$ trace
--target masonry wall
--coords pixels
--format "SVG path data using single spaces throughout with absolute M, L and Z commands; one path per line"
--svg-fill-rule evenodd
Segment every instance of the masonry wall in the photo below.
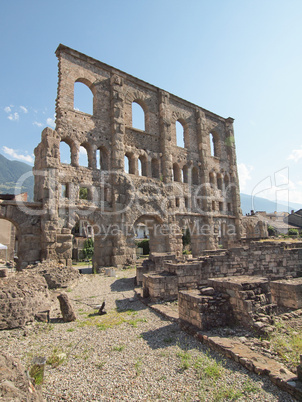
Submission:
M 219 252 L 215 255 L 201 257 L 195 260 L 178 262 L 163 262 L 161 269 L 157 269 L 157 277 L 159 278 L 162 273 L 166 272 L 177 277 L 177 284 L 173 281 L 174 287 L 169 287 L 169 298 L 177 298 L 179 290 L 191 289 L 195 289 L 208 283 L 208 279 L 225 277 L 230 276 L 240 276 L 244 275 L 264 277 L 273 280 L 290 277 L 302 277 L 302 243 L 284 243 L 252 242 L 249 246 L 233 248 L 227 251 Z M 157 285 L 153 285 L 153 298 L 157 288 L 158 298 L 163 298 L 161 291 L 162 287 L 158 278 Z M 143 287 L 145 288 L 151 280 L 150 275 L 146 270 L 143 276 Z M 165 276 L 165 284 L 170 277 Z
M 182 252 L 182 230 L 189 227 L 192 231 L 192 249 L 195 256 L 205 249 L 216 249 L 219 243 L 227 245 L 229 241 L 239 239 L 241 235 L 241 216 L 233 125 L 233 118 L 226 119 L 123 72 L 60 44 L 56 52 L 59 61 L 58 88 L 56 103 L 56 130 L 44 129 L 41 141 L 35 151 L 35 201 L 40 202 L 49 213 L 42 216 L 42 258 L 69 262 L 72 254 L 69 237 L 73 226 L 84 215 L 95 231 L 95 244 L 94 267 L 130 264 L 135 260 L 134 227 L 137 223 L 145 223 L 149 230 L 151 252 L 170 252 L 180 256 Z M 92 115 L 74 109 L 74 86 L 79 82 L 90 89 L 93 106 Z M 133 127 L 132 105 L 139 104 L 143 111 L 145 124 L 144 130 Z M 70 162 L 61 161 L 60 148 L 62 141 L 70 147 Z M 178 145 L 176 135 L 176 123 L 180 124 L 183 130 L 184 148 Z M 79 160 L 80 146 L 87 151 L 88 166 L 80 166 Z M 82 187 L 88 190 L 88 198 L 83 200 L 79 195 Z M 212 140 L 215 153 L 210 154 Z M 125 157 L 129 166 L 126 171 Z M 66 245 L 62 240 L 66 235 Z

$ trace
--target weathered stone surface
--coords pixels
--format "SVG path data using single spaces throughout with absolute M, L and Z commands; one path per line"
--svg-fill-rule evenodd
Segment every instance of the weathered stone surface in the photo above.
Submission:
M 0 397 L 1 401 L 28 402 L 43 402 L 44 400 L 40 391 L 37 391 L 33 385 L 27 377 L 25 369 L 21 364 L 19 360 L 12 357 L 3 352 L 0 352 Z
M 69 322 L 74 321 L 76 320 L 76 316 L 74 312 L 73 308 L 70 302 L 66 293 L 62 293 L 56 297 L 58 298 L 60 305 L 60 307 L 64 322 Z
M 52 260 L 69 265 L 72 259 L 73 243 L 72 229 L 79 220 L 85 220 L 88 226 L 93 227 L 95 247 L 93 263 L 95 269 L 105 266 L 119 267 L 133 263 L 136 258 L 134 239 L 135 226 L 140 223 L 145 224 L 149 231 L 151 253 L 170 253 L 180 257 L 182 253 L 182 232 L 184 228 L 191 228 L 192 255 L 198 256 L 202 250 L 212 250 L 218 247 L 219 242 L 226 246 L 240 240 L 242 226 L 233 124 L 233 118 L 224 118 L 103 63 L 60 44 L 56 52 L 59 62 L 59 78 L 56 105 L 56 130 L 48 128 L 43 130 L 40 143 L 35 150 L 35 163 L 33 172 L 35 176 L 34 203 L 14 203 L 6 201 L 0 203 L 0 217 L 10 219 L 20 230 L 18 234 L 19 243 L 18 268 L 24 268 L 35 261 Z M 93 108 L 92 115 L 74 109 L 74 85 L 79 82 L 91 89 Z M 132 111 L 133 103 L 141 105 L 144 115 L 145 127 L 139 129 L 133 126 Z M 70 147 L 70 161 L 61 161 L 60 148 L 62 142 Z M 87 166 L 80 166 L 80 148 L 86 148 L 88 162 Z M 176 127 L 179 122 L 183 129 L 183 143 L 177 143 Z M 81 197 L 79 191 L 84 188 L 88 197 Z
M 30 322 L 34 321 L 36 314 L 43 311 L 49 310 L 51 305 L 47 284 L 45 280 L 42 276 L 28 272 L 24 273 L 18 273 L 14 276 L 7 278 L 3 278 L 0 282 L 0 329 L 7 329 L 20 327 L 25 325 Z
M 80 275 L 77 269 L 70 267 L 65 266 L 55 261 L 45 261 L 39 264 L 35 267 L 31 269 L 38 274 L 44 277 L 47 283 L 49 289 L 65 288 L 69 286 L 75 282 L 79 279 Z

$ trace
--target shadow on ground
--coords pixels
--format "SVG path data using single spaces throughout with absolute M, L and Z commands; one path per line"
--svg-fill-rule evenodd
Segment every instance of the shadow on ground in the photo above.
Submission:
M 110 285 L 111 291 L 118 292 L 134 290 L 134 283 L 135 277 L 131 277 L 133 278 L 124 278 L 118 279 Z

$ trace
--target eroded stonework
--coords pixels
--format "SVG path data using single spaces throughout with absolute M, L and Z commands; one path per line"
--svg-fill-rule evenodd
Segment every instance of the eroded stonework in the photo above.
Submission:
M 23 267 L 35 260 L 54 260 L 70 265 L 72 257 L 73 238 L 72 229 L 80 219 L 86 219 L 91 226 L 94 234 L 95 249 L 93 263 L 96 269 L 102 266 L 120 266 L 131 263 L 137 258 L 134 240 L 136 224 L 144 223 L 149 231 L 151 252 L 163 253 L 168 252 L 180 256 L 182 252 L 182 234 L 184 229 L 190 228 L 193 256 L 198 256 L 202 250 L 214 250 L 220 244 L 225 248 L 242 238 L 242 229 L 238 179 L 232 118 L 224 118 L 103 63 L 60 44 L 56 52 L 59 62 L 59 78 L 56 105 L 56 130 L 46 128 L 42 133 L 41 142 L 35 150 L 35 186 L 34 203 L 25 205 L 25 211 L 9 212 L 15 205 L 1 204 L 1 216 L 14 222 L 21 233 L 19 266 Z M 87 114 L 74 109 L 74 87 L 76 82 L 81 82 L 90 89 L 93 99 L 93 115 Z M 134 129 L 132 122 L 132 103 L 140 105 L 144 114 L 145 130 Z M 70 147 L 70 164 L 62 163 L 60 156 L 60 145 L 63 141 Z M 79 166 L 80 147 L 85 148 L 88 158 L 88 167 Z M 180 124 L 183 130 L 184 147 L 177 145 L 176 124 Z M 22 225 L 26 226 L 23 238 Z M 83 189 L 87 196 L 82 198 Z

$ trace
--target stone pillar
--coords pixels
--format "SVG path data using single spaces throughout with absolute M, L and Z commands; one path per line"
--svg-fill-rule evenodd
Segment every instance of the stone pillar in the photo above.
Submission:
M 117 75 L 112 75 L 110 81 L 111 87 L 111 121 L 112 143 L 112 149 L 111 166 L 113 170 L 120 172 L 124 172 L 124 136 L 125 132 L 124 113 L 124 102 L 123 83 L 123 79 Z
M 233 180 L 230 184 L 232 187 L 232 205 L 234 214 L 236 218 L 235 221 L 236 233 L 236 237 L 238 241 L 241 237 L 241 229 L 240 218 L 242 214 L 240 203 L 240 192 L 238 176 L 237 168 L 236 155 L 233 124 L 234 120 L 230 117 L 225 121 L 226 133 L 226 146 L 227 156 L 229 160 L 230 166 L 230 170 L 232 173 L 231 178 L 232 176 Z
M 163 179 L 164 183 L 168 183 L 172 182 L 172 152 L 171 129 L 171 124 L 169 106 L 169 94 L 163 91 L 159 91 L 159 113 L 160 135 L 160 140 L 162 155 L 162 171 Z

